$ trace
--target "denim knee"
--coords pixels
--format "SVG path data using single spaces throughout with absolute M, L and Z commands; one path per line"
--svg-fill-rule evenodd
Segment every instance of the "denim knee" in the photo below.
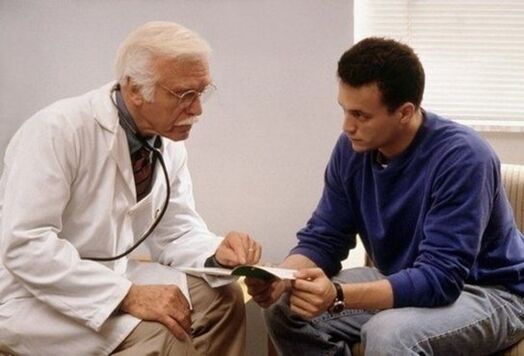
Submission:
M 278 330 L 283 328 L 288 329 L 285 325 L 289 324 L 290 313 L 290 309 L 288 305 L 288 299 L 286 296 L 282 296 L 279 300 L 272 305 L 266 309 L 263 309 L 263 314 L 264 320 L 268 330 L 273 331 Z
M 418 354 L 412 351 L 412 347 L 417 344 L 420 330 L 416 330 L 415 323 L 411 323 L 407 320 L 403 320 L 397 317 L 396 313 L 389 313 L 389 311 L 384 311 L 376 314 L 367 322 L 363 326 L 361 330 L 361 338 L 366 350 L 366 355 L 403 355 Z
M 349 354 L 349 347 L 343 340 L 332 340 L 328 332 L 315 326 L 315 323 L 304 319 L 297 315 L 292 313 L 289 306 L 289 299 L 288 295 L 284 295 L 274 304 L 263 312 L 264 317 L 268 333 L 273 341 L 275 347 L 281 355 L 321 356 L 328 355 L 345 355 Z

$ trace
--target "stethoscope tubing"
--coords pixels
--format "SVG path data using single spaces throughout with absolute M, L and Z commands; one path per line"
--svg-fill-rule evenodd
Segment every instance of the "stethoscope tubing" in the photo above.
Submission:
M 132 252 L 143 242 L 150 236 L 162 219 L 168 207 L 171 193 L 169 177 L 163 156 L 160 150 L 151 146 L 144 138 L 139 135 L 131 128 L 135 135 L 141 142 L 153 155 L 159 162 L 161 166 L 165 180 L 166 188 L 166 195 L 164 203 L 160 212 L 145 233 L 141 236 L 139 240 L 132 245 L 129 249 L 117 255 L 110 257 L 83 257 L 81 258 L 94 261 L 107 262 L 117 260 L 126 256 Z M 113 97 L 113 92 L 120 89 L 116 85 L 111 91 L 111 101 L 116 108 L 119 114 L 125 116 L 121 109 L 118 106 Z

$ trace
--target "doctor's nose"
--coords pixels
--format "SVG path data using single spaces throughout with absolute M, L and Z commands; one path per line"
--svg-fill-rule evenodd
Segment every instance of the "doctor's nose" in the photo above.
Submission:
M 191 115 L 192 116 L 197 116 L 201 115 L 203 111 L 202 106 L 202 102 L 200 97 L 198 96 L 197 96 L 186 109 L 187 113 Z

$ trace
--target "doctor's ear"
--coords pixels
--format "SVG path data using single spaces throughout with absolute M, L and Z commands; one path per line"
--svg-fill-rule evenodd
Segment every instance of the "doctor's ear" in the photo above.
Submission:
M 144 102 L 145 101 L 141 91 L 142 87 L 134 82 L 131 78 L 128 77 L 127 80 L 126 86 L 128 89 L 129 98 L 130 98 L 134 106 L 141 106 Z

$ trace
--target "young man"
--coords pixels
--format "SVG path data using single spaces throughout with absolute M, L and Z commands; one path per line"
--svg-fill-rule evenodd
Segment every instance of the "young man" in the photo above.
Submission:
M 267 283 L 248 279 L 249 290 L 256 302 L 266 309 L 265 316 L 269 332 L 278 350 L 284 355 L 350 355 L 350 346 L 361 340 L 368 355 L 465 355 L 488 354 L 507 347 L 524 336 L 524 240 L 517 228 L 501 182 L 499 160 L 491 147 L 472 130 L 422 109 L 424 73 L 421 63 L 411 48 L 392 39 L 368 38 L 356 44 L 341 57 L 338 65 L 339 87 L 338 101 L 344 113 L 343 133 L 337 142 L 325 173 L 325 186 L 320 202 L 306 226 L 298 234 L 298 243 L 281 266 L 299 268 L 296 281 L 288 285 L 282 281 Z M 341 262 L 354 247 L 357 233 L 376 268 L 358 268 L 341 271 Z
M 44 109 L 25 122 L 8 146 L 0 188 L 1 249 L 0 284 L 0 352 L 31 355 L 83 354 L 158 355 L 243 355 L 245 336 L 244 304 L 238 286 L 223 280 L 201 279 L 187 276 L 173 268 L 179 266 L 201 267 L 205 264 L 232 266 L 245 263 L 255 263 L 260 259 L 261 247 L 245 233 L 230 232 L 223 240 L 211 233 L 195 210 L 184 142 L 201 112 L 203 98 L 213 87 L 208 65 L 209 45 L 198 35 L 175 23 L 150 22 L 133 31 L 118 50 L 116 65 L 118 83 L 112 83 L 79 97 L 60 101 Z M 126 256 L 141 238 L 146 238 L 153 262 L 140 264 Z

